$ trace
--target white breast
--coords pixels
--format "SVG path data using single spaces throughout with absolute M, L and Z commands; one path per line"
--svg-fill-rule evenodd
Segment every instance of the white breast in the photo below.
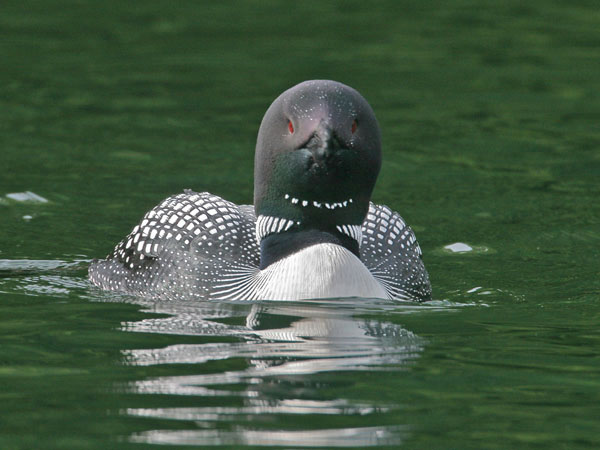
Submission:
M 338 245 L 328 243 L 310 246 L 271 265 L 265 269 L 254 274 L 252 284 L 254 288 L 252 297 L 259 299 L 291 300 L 323 298 L 353 297 L 390 298 L 386 290 L 372 275 L 359 258 L 348 250 Z

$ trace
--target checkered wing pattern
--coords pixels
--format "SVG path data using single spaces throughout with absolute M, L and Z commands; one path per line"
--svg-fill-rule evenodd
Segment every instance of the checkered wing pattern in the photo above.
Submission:
M 170 197 L 148 212 L 126 238 L 122 240 L 105 260 L 96 260 L 90 265 L 89 274 L 92 282 L 104 289 L 126 292 L 139 295 L 165 298 L 192 297 L 214 298 L 213 292 L 217 284 L 222 292 L 227 279 L 246 279 L 258 269 L 260 258 L 259 250 L 255 237 L 255 219 L 253 207 L 245 205 L 239 206 L 209 193 L 198 193 L 187 190 L 183 193 Z
M 431 288 L 428 274 L 422 261 L 422 253 L 413 231 L 399 215 L 386 206 L 371 203 L 368 214 L 362 226 L 362 239 L 360 249 L 361 259 L 373 275 L 386 289 L 392 298 L 404 300 L 422 300 L 431 298 Z

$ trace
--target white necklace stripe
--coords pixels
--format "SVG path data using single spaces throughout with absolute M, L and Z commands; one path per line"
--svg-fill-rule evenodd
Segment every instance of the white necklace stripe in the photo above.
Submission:
M 256 224 L 256 239 L 258 244 L 260 245 L 261 240 L 269 234 L 278 233 L 282 231 L 286 231 L 295 224 L 293 220 L 271 216 L 260 215 L 257 219 Z
M 270 234 L 278 233 L 289 230 L 294 224 L 293 220 L 271 216 L 261 215 L 256 219 L 256 240 L 259 245 L 263 238 Z M 362 241 L 362 229 L 361 225 L 337 225 L 336 228 L 339 232 L 346 235 L 357 242 L 360 245 Z
M 362 227 L 359 225 L 336 225 L 337 230 L 355 240 L 360 245 L 362 241 Z

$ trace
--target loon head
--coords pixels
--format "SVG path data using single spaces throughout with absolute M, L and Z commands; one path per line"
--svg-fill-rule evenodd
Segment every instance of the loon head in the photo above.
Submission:
M 381 144 L 380 129 L 372 108 L 356 90 L 339 82 L 324 80 L 314 80 L 300 83 L 281 94 L 269 107 L 261 123 L 256 145 L 254 179 L 254 203 L 257 220 L 257 238 L 261 245 L 261 259 L 267 247 L 286 250 L 274 252 L 280 255 L 289 252 L 291 248 L 318 242 L 332 241 L 348 248 L 357 255 L 360 241 L 360 228 L 369 208 L 369 202 L 381 165 Z M 261 262 L 262 267 L 278 258 L 276 255 Z M 286 234 L 285 239 L 268 239 L 275 235 Z M 293 233 L 303 233 L 301 237 L 294 239 Z

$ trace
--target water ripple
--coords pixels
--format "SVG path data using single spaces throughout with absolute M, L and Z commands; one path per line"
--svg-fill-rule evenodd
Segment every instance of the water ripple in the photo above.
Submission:
M 356 427 L 341 429 L 336 428 L 332 429 L 290 431 L 278 430 L 267 432 L 256 430 L 239 429 L 234 432 L 219 430 L 154 430 L 136 434 L 131 437 L 132 442 L 151 444 L 184 445 L 225 445 L 273 446 L 316 447 L 330 448 L 335 447 L 353 447 L 357 448 L 400 444 L 406 432 L 406 427 L 399 426 L 381 427 Z
M 407 433 L 408 426 L 344 426 L 333 429 L 321 429 L 309 426 L 284 430 L 268 429 L 267 423 L 281 423 L 274 418 L 283 415 L 365 417 L 386 416 L 402 406 L 383 400 L 360 401 L 352 398 L 323 398 L 322 389 L 329 384 L 319 378 L 319 374 L 331 373 L 337 379 L 344 373 L 405 370 L 423 352 L 424 340 L 392 321 L 383 321 L 373 316 L 391 312 L 408 313 L 423 305 L 396 305 L 392 303 L 363 299 L 349 299 L 328 301 L 231 303 L 207 302 L 152 302 L 140 299 L 146 310 L 170 316 L 122 323 L 123 331 L 235 338 L 235 341 L 176 344 L 158 348 L 127 349 L 122 351 L 124 365 L 145 367 L 195 365 L 200 373 L 164 375 L 135 381 L 122 387 L 126 392 L 148 396 L 186 396 L 201 406 L 132 407 L 121 410 L 122 415 L 188 423 L 194 422 L 198 429 L 177 430 L 159 429 L 133 434 L 129 441 L 151 444 L 192 445 L 292 445 L 296 447 L 365 447 L 384 444 L 397 445 Z M 207 374 L 204 366 L 216 361 L 244 361 L 244 367 L 237 370 L 222 370 Z
M 97 291 L 80 274 L 87 261 L 0 260 L 0 284 L 28 295 L 50 294 L 65 298 L 74 292 L 93 301 L 135 303 L 147 314 L 140 320 L 122 322 L 120 329 L 127 333 L 147 333 L 176 337 L 178 343 L 159 347 L 121 349 L 122 365 L 143 370 L 144 377 L 115 386 L 129 401 L 118 411 L 121 415 L 148 421 L 148 430 L 131 434 L 127 439 L 134 443 L 184 445 L 246 445 L 312 447 L 366 447 L 378 445 L 398 445 L 411 433 L 408 424 L 399 425 L 394 418 L 405 406 L 373 394 L 366 399 L 358 394 L 362 374 L 373 380 L 384 380 L 391 373 L 410 369 L 423 351 L 426 341 L 399 324 L 403 315 L 460 309 L 469 305 L 443 301 L 420 304 L 358 298 L 289 302 L 225 302 L 189 300 L 159 301 Z M 318 419 L 325 416 L 331 417 L 334 421 Z M 291 417 L 303 417 L 300 423 Z

